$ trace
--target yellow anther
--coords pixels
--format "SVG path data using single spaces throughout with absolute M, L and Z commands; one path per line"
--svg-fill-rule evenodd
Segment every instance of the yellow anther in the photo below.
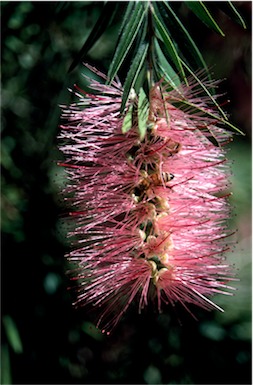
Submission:
M 146 238 L 146 234 L 143 230 L 139 229 L 138 232 L 139 230 L 139 234 L 142 240 L 144 241 Z
M 159 258 L 162 264 L 166 265 L 170 262 L 169 261 L 170 258 L 168 253 L 163 253 L 165 254 L 162 254 Z
M 162 209 L 166 211 L 168 211 L 170 207 L 168 200 L 166 198 L 158 197 L 157 198 L 159 202 L 159 204 L 161 208 Z
M 150 244 L 156 242 L 156 237 L 151 235 L 147 237 L 147 243 Z
M 149 262 L 147 263 L 151 265 L 152 271 L 152 279 L 153 277 L 157 272 L 157 265 L 154 261 L 150 260 L 146 262 Z
M 168 269 L 166 268 L 161 268 L 158 272 L 158 276 L 157 280 L 166 272 L 168 272 Z

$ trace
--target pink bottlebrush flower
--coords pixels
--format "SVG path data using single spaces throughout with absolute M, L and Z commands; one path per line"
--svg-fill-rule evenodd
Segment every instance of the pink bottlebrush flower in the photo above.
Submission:
M 73 241 L 73 248 L 69 255 L 70 260 L 77 264 L 76 277 L 80 282 L 80 289 L 76 304 L 90 304 L 102 310 L 98 323 L 108 331 L 115 325 L 133 300 L 139 301 L 139 311 L 156 295 L 160 312 L 163 302 L 173 304 L 179 301 L 187 310 L 190 303 L 209 309 L 216 308 L 222 311 L 209 297 L 217 293 L 228 294 L 227 289 L 233 289 L 226 284 L 233 279 L 230 267 L 225 263 L 223 254 L 229 249 L 225 239 L 230 235 L 225 224 L 230 211 L 227 203 L 228 171 L 223 146 L 231 136 L 219 126 L 219 114 L 209 106 L 207 98 L 201 98 L 193 81 L 177 90 L 167 91 L 167 84 L 157 83 L 151 88 L 149 98 L 150 107 L 146 134 L 143 140 L 139 139 L 137 119 L 133 119 L 132 129 L 126 134 L 122 133 L 123 118 L 120 113 L 122 93 L 121 85 L 117 82 L 105 86 L 92 79 L 90 86 L 97 94 L 89 94 L 77 88 L 75 93 L 79 101 L 63 108 L 62 118 L 67 122 L 61 126 L 60 138 L 63 144 L 61 148 L 67 160 L 62 164 L 66 169 L 69 182 L 64 192 L 70 205 L 74 228 L 69 234 Z M 105 79 L 104 75 L 89 67 L 101 77 Z M 129 101 L 137 108 L 137 100 Z

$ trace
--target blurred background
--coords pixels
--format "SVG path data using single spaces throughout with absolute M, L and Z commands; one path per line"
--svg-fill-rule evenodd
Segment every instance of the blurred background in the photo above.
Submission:
M 235 284 L 238 289 L 234 297 L 217 297 L 216 302 L 225 309 L 224 313 L 196 310 L 197 322 L 179 308 L 175 311 L 170 308 L 160 315 L 147 308 L 140 316 L 133 306 L 111 336 L 105 336 L 95 328 L 89 315 L 84 309 L 73 309 L 69 280 L 66 274 L 68 266 L 64 256 L 68 248 L 60 222 L 63 207 L 58 194 L 64 179 L 63 171 L 55 164 L 61 157 L 57 149 L 57 139 L 60 110 L 59 105 L 68 103 L 71 97 L 66 89 L 76 83 L 82 84 L 82 65 L 68 74 L 68 68 L 81 48 L 101 12 L 103 3 L 90 1 L 70 2 L 7 2 L 1 1 L 2 29 L 2 154 L 1 159 L 2 181 L 1 189 L 2 217 L 2 326 L 1 383 L 38 384 L 127 383 L 132 384 L 251 384 L 251 24 L 251 1 L 238 1 L 234 3 L 248 25 L 246 31 L 214 7 L 218 3 L 208 2 L 225 34 L 224 38 L 211 31 L 194 16 L 182 2 L 177 2 L 175 6 L 182 20 L 193 36 L 208 63 L 213 69 L 214 77 L 224 79 L 221 90 L 227 93 L 231 103 L 225 106 L 232 123 L 245 132 L 245 136 L 236 135 L 227 155 L 232 161 L 232 197 L 233 215 L 229 224 L 238 230 L 235 236 L 236 246 L 228 256 L 229 261 L 237 267 L 240 281 Z M 117 40 L 119 24 L 115 23 L 106 32 L 89 53 L 87 61 L 106 72 Z

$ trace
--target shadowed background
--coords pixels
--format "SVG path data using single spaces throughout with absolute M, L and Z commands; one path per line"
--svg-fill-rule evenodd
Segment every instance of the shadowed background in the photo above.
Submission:
M 81 48 L 101 12 L 103 2 L 29 2 L 1 2 L 2 20 L 2 195 L 2 383 L 51 383 L 77 383 L 218 384 L 251 384 L 251 91 L 251 2 L 238 2 L 234 3 L 248 24 L 248 30 L 244 30 L 221 12 L 216 12 L 215 16 L 225 32 L 225 39 L 206 28 L 180 1 L 176 4 L 182 20 L 196 41 L 209 66 L 213 66 L 214 77 L 225 79 L 221 87 L 231 101 L 225 108 L 231 116 L 231 121 L 247 134 L 244 138 L 236 135 L 227 156 L 232 159 L 232 196 L 231 203 L 234 207 L 231 228 L 237 228 L 235 249 L 227 256 L 230 262 L 235 263 L 240 281 L 235 284 L 238 289 L 234 297 L 216 297 L 217 303 L 225 308 L 225 313 L 196 310 L 197 322 L 179 308 L 175 311 L 170 308 L 160 315 L 148 308 L 139 316 L 134 305 L 111 336 L 104 336 L 95 328 L 89 315 L 85 310 L 72 308 L 72 294 L 68 289 L 70 284 L 66 274 L 68 266 L 64 256 L 68 249 L 60 219 L 64 209 L 58 193 L 64 181 L 64 173 L 55 163 L 61 156 L 56 148 L 60 110 L 59 105 L 70 102 L 70 94 L 66 89 L 76 83 L 82 84 L 82 65 L 69 74 L 68 69 L 74 57 Z M 87 61 L 104 71 L 108 69 L 117 39 L 119 23 L 110 27 L 89 53 Z

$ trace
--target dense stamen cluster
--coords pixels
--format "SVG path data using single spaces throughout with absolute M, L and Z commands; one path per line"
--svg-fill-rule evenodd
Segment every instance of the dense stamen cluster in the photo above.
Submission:
M 66 198 L 72 205 L 71 215 L 74 220 L 74 230 L 69 233 L 75 246 L 68 256 L 79 265 L 77 277 L 80 281 L 81 287 L 77 302 L 102 307 L 99 323 L 107 329 L 115 325 L 134 298 L 139 298 L 139 310 L 147 304 L 151 294 L 156 293 L 159 311 L 163 302 L 172 304 L 179 302 L 188 309 L 187 304 L 192 303 L 207 309 L 218 308 L 207 296 L 226 292 L 231 275 L 229 266 L 223 262 L 223 254 L 228 248 L 225 240 L 229 234 L 226 227 L 226 220 L 229 210 L 226 200 L 227 178 L 226 160 L 221 145 L 229 139 L 229 135 L 216 125 L 218 120 L 204 99 L 200 98 L 193 82 L 179 90 L 168 91 L 160 82 L 150 89 L 149 100 L 150 107 L 147 123 L 147 132 L 143 140 L 139 139 L 138 120 L 133 119 L 132 129 L 127 134 L 122 133 L 122 119 L 120 112 L 122 90 L 120 84 L 115 82 L 109 87 L 92 80 L 91 87 L 101 93 L 94 95 L 76 92 L 80 102 L 64 109 L 63 116 L 68 121 L 62 128 L 60 138 L 65 141 L 61 148 L 66 157 L 65 165 L 70 183 L 65 190 Z M 189 102 L 183 110 L 176 107 L 180 100 Z M 214 138 L 218 146 L 212 143 L 210 137 Z M 189 106 L 196 106 L 194 114 Z

